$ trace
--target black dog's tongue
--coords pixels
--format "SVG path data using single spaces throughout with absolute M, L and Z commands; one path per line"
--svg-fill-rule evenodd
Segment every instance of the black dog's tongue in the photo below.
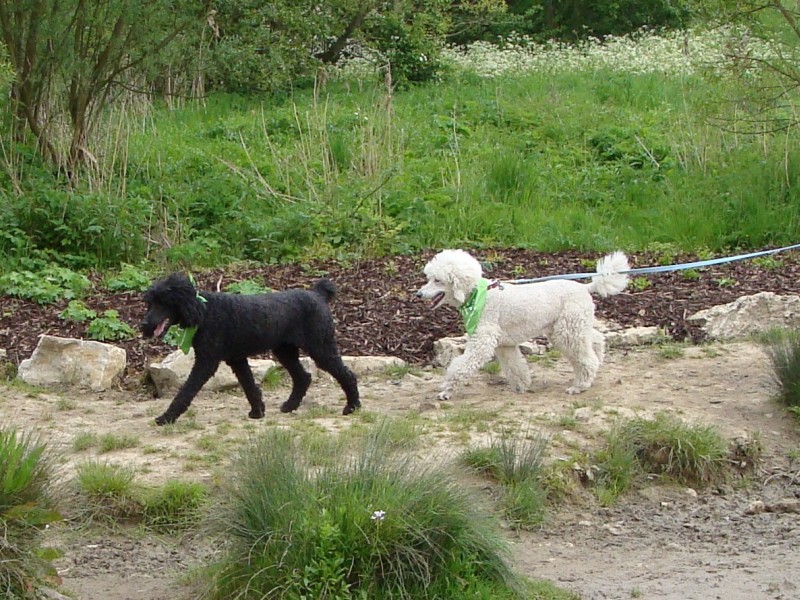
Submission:
M 166 331 L 168 327 L 170 319 L 166 318 L 155 328 L 154 332 L 154 336 L 158 338 L 162 336 Z

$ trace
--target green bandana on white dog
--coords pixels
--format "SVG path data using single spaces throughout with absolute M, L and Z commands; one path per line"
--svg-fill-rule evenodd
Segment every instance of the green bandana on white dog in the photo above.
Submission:
M 466 331 L 470 335 L 475 331 L 484 307 L 489 286 L 489 282 L 484 278 L 480 278 L 477 283 L 476 287 L 470 295 L 458 309 L 463 319 Z

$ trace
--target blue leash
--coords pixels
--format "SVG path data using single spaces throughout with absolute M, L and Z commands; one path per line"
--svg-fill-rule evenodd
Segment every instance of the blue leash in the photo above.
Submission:
M 791 246 L 739 255 L 672 265 L 636 268 L 618 272 L 621 274 L 645 274 L 658 273 L 697 268 L 743 260 L 790 250 L 800 249 L 800 244 L 791 245 Z M 590 273 L 576 273 L 538 277 L 538 278 L 504 281 L 504 283 L 515 284 L 525 284 L 560 279 L 566 279 L 571 280 L 589 278 L 599 275 L 599 273 L 594 272 Z

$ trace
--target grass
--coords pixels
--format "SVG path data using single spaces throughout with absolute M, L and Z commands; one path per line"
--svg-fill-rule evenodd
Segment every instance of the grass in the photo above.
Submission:
M 92 460 L 81 463 L 77 466 L 75 483 L 78 496 L 79 516 L 84 522 L 112 525 L 140 518 L 142 510 L 135 483 L 135 471 L 131 468 L 106 462 Z
M 529 529 L 540 524 L 544 517 L 547 495 L 542 483 L 542 469 L 546 450 L 547 442 L 540 434 L 526 434 L 522 436 L 512 436 L 506 432 L 492 439 L 488 447 L 472 448 L 461 454 L 460 461 L 475 472 L 484 474 L 500 484 L 502 489 L 500 502 L 504 516 L 514 528 Z
M 380 422 L 368 436 L 362 449 L 334 464 L 309 469 L 311 464 L 319 464 L 289 433 L 273 430 L 259 435 L 243 448 L 231 476 L 225 500 L 217 510 L 220 531 L 226 541 L 226 552 L 213 570 L 205 598 L 254 598 L 267 589 L 274 598 L 447 598 L 464 597 L 521 598 L 525 585 L 506 563 L 504 542 L 490 519 L 441 467 L 413 460 L 407 453 L 393 449 L 392 437 Z
M 63 192 L 50 176 L 31 167 L 32 179 L 19 195 L 6 195 L 10 225 L 3 229 L 6 251 L 36 258 L 48 247 L 71 257 L 67 263 L 115 266 L 153 260 L 197 268 L 240 260 L 298 262 L 412 252 L 431 247 L 514 246 L 549 251 L 573 249 L 595 252 L 620 247 L 632 252 L 658 245 L 678 250 L 719 252 L 795 242 L 800 235 L 800 194 L 795 183 L 800 161 L 796 131 L 738 133 L 755 119 L 746 103 L 721 103 L 717 99 L 742 97 L 741 81 L 697 68 L 709 55 L 724 61 L 725 38 L 716 32 L 688 32 L 693 52 L 676 57 L 675 41 L 652 34 L 614 57 L 607 53 L 608 44 L 577 53 L 592 60 L 589 66 L 561 48 L 545 49 L 536 57 L 559 63 L 561 68 L 532 69 L 527 51 L 510 45 L 504 51 L 479 49 L 481 67 L 461 65 L 441 81 L 388 93 L 382 84 L 349 76 L 331 79 L 323 91 L 298 88 L 289 96 L 248 98 L 220 96 L 128 117 L 124 168 L 107 169 L 109 180 L 125 178 L 99 192 Z M 8 289 L 42 299 L 64 296 L 62 283 L 34 276 L 6 281 Z M 508 51 L 514 51 L 527 67 L 507 69 Z M 128 274 L 120 288 L 139 286 L 139 273 Z M 86 221 L 98 229 L 96 237 L 82 235 Z M 159 245 L 150 243 L 152 230 L 160 231 Z M 492 64 L 491 76 L 477 75 Z
M 47 559 L 49 554 L 41 546 L 40 534 L 45 527 L 61 518 L 55 510 L 54 477 L 54 458 L 48 451 L 46 446 L 34 435 L 3 426 L 0 430 L 0 597 L 14 599 L 32 599 L 37 596 L 37 591 L 44 578 L 57 574 Z
M 595 491 L 602 504 L 611 504 L 622 494 L 631 489 L 647 475 L 658 476 L 666 480 L 689 485 L 706 485 L 723 480 L 730 474 L 731 458 L 729 446 L 717 430 L 711 426 L 689 425 L 663 412 L 651 419 L 639 418 L 619 422 L 608 434 L 606 446 L 595 454 L 594 461 L 598 469 Z
M 761 342 L 769 358 L 773 373 L 779 389 L 778 397 L 791 413 L 800 419 L 800 333 L 796 330 L 788 330 L 774 329 L 761 336 Z

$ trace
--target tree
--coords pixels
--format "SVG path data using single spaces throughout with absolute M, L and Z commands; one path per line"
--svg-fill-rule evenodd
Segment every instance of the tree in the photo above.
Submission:
M 181 31 L 202 24 L 203 8 L 199 3 L 187 1 L 186 7 L 176 0 L 0 0 L 0 33 L 16 76 L 11 87 L 11 112 L 16 124 L 13 131 L 31 133 L 43 157 L 71 175 L 92 156 L 87 144 L 93 127 L 111 98 L 120 91 L 134 89 L 135 72 L 170 44 Z

